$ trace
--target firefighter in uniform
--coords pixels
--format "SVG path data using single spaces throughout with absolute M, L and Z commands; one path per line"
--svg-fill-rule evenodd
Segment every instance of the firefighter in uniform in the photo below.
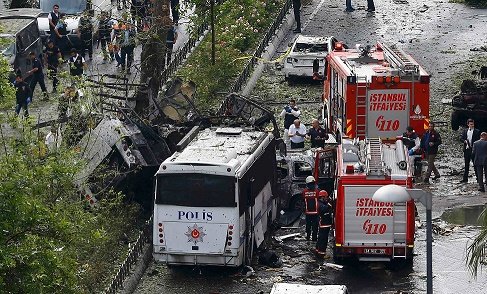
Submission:
M 318 195 L 319 191 L 316 185 L 315 180 L 313 176 L 308 176 L 306 179 L 306 187 L 303 191 L 303 195 L 305 207 L 306 223 L 306 240 L 309 241 L 311 236 L 313 241 L 317 241 L 318 221 Z
M 329 199 L 328 194 L 325 190 L 321 190 L 318 197 L 319 199 L 318 203 L 319 221 L 319 227 L 318 238 L 316 246 L 316 252 L 321 255 L 326 255 L 326 249 L 327 249 L 329 233 L 332 225 L 332 213 L 333 209 L 331 204 L 329 203 Z

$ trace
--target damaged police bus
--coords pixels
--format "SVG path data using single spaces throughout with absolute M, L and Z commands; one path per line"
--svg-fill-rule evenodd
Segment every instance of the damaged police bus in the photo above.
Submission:
M 153 255 L 155 260 L 171 265 L 197 265 L 238 266 L 251 263 L 254 247 L 261 246 L 265 235 L 277 214 L 278 197 L 276 192 L 276 140 L 271 133 L 250 128 L 229 128 L 225 127 L 200 129 L 195 126 L 178 144 L 178 151 L 162 163 L 155 177 L 155 197 L 153 227 Z

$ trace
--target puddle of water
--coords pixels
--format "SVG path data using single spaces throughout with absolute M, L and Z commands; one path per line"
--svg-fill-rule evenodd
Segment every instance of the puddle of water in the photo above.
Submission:
M 451 224 L 462 225 L 471 225 L 476 226 L 481 224 L 479 221 L 479 216 L 482 212 L 487 206 L 483 205 L 472 206 L 460 207 L 452 209 L 447 210 L 441 215 L 441 219 Z

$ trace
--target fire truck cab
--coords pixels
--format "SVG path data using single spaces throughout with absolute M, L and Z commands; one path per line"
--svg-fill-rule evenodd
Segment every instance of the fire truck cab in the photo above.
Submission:
M 364 48 L 348 49 L 337 48 L 326 57 L 328 64 L 323 96 L 323 117 L 333 131 L 337 132 L 337 137 L 344 136 L 350 138 L 394 138 L 405 130 L 408 125 L 412 126 L 418 135 L 422 135 L 429 125 L 429 86 L 430 76 L 412 57 L 397 47 L 378 43 L 373 47 L 368 46 Z
M 337 149 L 337 174 L 335 208 L 335 235 L 334 258 L 336 262 L 340 262 L 343 258 L 356 257 L 361 261 L 390 261 L 397 259 L 412 261 L 414 244 L 415 224 L 415 209 L 414 202 L 394 203 L 380 202 L 372 200 L 372 196 L 376 190 L 385 185 L 394 184 L 408 188 L 412 188 L 412 168 L 409 163 L 406 149 L 401 140 L 393 141 L 383 141 L 379 138 L 370 138 L 363 140 L 357 140 L 343 139 L 342 143 Z

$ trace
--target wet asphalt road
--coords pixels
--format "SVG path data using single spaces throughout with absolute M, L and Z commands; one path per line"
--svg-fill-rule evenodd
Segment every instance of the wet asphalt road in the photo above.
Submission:
M 445 1 L 376 1 L 377 12 L 373 15 L 365 12 L 366 1 L 352 3 L 357 10 L 352 13 L 344 13 L 344 1 L 313 0 L 303 7 L 302 18 L 304 22 L 303 34 L 333 35 L 349 44 L 374 44 L 377 40 L 400 44 L 409 53 L 431 74 L 431 103 L 430 116 L 433 121 L 449 121 L 450 108 L 441 105 L 441 99 L 451 97 L 456 91 L 459 81 L 456 76 L 463 71 L 470 71 L 467 59 L 481 59 L 487 62 L 487 53 L 469 50 L 486 44 L 487 10 L 474 9 Z M 394 269 L 382 263 L 355 263 L 346 265 L 340 270 L 323 267 L 310 250 L 314 246 L 305 242 L 302 238 L 286 241 L 282 244 L 272 242 L 271 248 L 281 254 L 284 264 L 281 269 L 272 269 L 255 265 L 256 276 L 246 277 L 238 270 L 211 268 L 194 269 L 190 267 L 168 269 L 165 265 L 151 263 L 135 293 L 259 293 L 269 293 L 274 282 L 286 282 L 328 284 L 345 284 L 354 293 L 424 293 L 426 286 L 425 226 L 417 231 L 414 262 L 411 268 Z M 434 234 L 433 257 L 434 293 L 486 293 L 484 286 L 487 282 L 487 276 L 482 272 L 476 280 L 468 272 L 465 265 L 466 246 L 479 230 L 474 226 L 451 226 L 438 219 L 447 208 L 486 203 L 487 195 L 479 193 L 472 177 L 467 185 L 458 185 L 463 160 L 457 134 L 446 126 L 438 128 L 445 140 L 437 163 L 443 178 L 429 186 L 417 186 L 431 191 L 434 195 L 433 210 L 436 225 L 453 229 L 448 235 Z M 266 86 L 258 85 L 252 95 L 280 100 L 289 92 L 319 97 L 321 90 L 317 85 L 300 85 L 288 89 L 279 71 L 269 67 L 261 79 Z M 294 35 L 290 32 L 277 52 L 285 52 Z M 276 231 L 277 236 L 305 230 L 297 229 Z M 425 219 L 424 209 L 418 205 L 421 221 Z M 312 114 L 315 110 L 306 110 Z

